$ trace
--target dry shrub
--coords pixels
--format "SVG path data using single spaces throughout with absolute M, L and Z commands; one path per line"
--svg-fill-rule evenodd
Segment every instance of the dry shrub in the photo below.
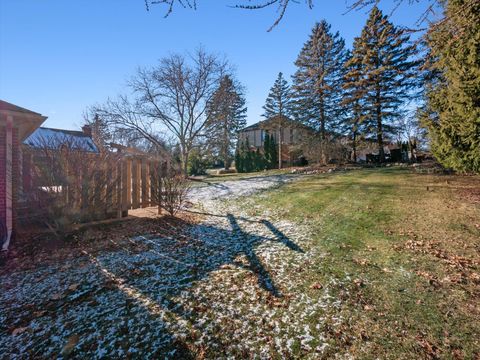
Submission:
M 151 194 L 153 203 L 157 204 L 159 213 L 161 213 L 162 209 L 168 212 L 171 216 L 175 216 L 176 213 L 185 206 L 189 192 L 191 188 L 189 179 L 187 178 L 179 167 L 166 162 L 158 162 L 151 168 L 151 177 L 152 189 Z

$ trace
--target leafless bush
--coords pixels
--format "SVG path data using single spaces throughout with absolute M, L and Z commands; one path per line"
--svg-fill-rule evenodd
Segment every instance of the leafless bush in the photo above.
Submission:
M 34 146 L 25 150 L 24 155 L 32 158 L 30 171 L 31 185 L 24 191 L 29 207 L 21 220 L 28 223 L 34 222 L 43 224 L 56 233 L 62 233 L 68 230 L 73 224 L 105 218 L 108 212 L 113 210 L 121 195 L 118 191 L 117 186 L 121 171 L 121 163 L 118 154 L 107 152 L 96 152 L 95 148 L 88 148 L 89 144 L 78 140 L 73 137 L 66 136 L 59 141 L 58 137 L 53 139 L 43 138 L 36 139 Z
M 171 216 L 175 216 L 178 211 L 184 206 L 187 200 L 188 194 L 191 188 L 189 179 L 185 177 L 183 171 L 178 166 L 165 162 L 155 162 L 151 169 L 151 195 L 153 203 L 157 204 L 159 215 L 162 209 L 168 212 Z

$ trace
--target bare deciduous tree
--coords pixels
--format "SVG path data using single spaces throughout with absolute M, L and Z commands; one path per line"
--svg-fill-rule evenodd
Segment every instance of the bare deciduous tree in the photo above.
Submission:
M 111 135 L 111 140 L 116 140 L 121 142 L 125 145 L 138 145 L 138 143 L 148 143 L 154 149 L 156 148 L 163 149 L 165 141 L 159 136 L 154 119 L 145 117 L 139 103 L 131 100 L 127 95 L 120 95 L 114 99 L 109 98 L 105 103 L 93 106 L 87 110 L 87 114 L 85 116 L 86 122 L 95 128 L 95 122 L 101 122 Z
M 135 96 L 134 102 L 125 96 L 121 96 L 116 100 L 108 100 L 105 104 L 93 107 L 90 111 L 99 115 L 104 122 L 118 131 L 129 131 L 134 133 L 158 147 L 163 146 L 163 141 L 158 134 L 167 132 L 172 135 L 179 146 L 182 169 L 186 175 L 189 155 L 204 130 L 206 125 L 208 104 L 219 84 L 221 79 L 228 71 L 228 65 L 227 61 L 202 49 L 198 49 L 191 55 L 174 54 L 161 59 L 156 67 L 139 69 L 129 84 Z
M 186 175 L 189 154 L 205 127 L 207 116 L 206 112 L 208 104 L 218 86 L 221 79 L 226 73 L 228 64 L 216 55 L 209 54 L 202 49 L 198 49 L 193 55 L 187 56 L 177 54 L 161 59 L 159 65 L 151 69 L 140 69 L 130 84 L 135 92 L 139 97 L 138 101 L 141 107 L 141 114 L 147 118 L 162 124 L 174 135 L 180 145 L 181 159 L 183 169 Z

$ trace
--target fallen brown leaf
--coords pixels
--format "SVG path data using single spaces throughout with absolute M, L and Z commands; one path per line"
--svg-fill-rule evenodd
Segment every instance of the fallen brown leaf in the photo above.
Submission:
M 37 311 L 33 313 L 33 316 L 36 318 L 38 318 L 43 316 L 48 312 L 44 310 L 40 311 Z
M 74 291 L 78 288 L 79 284 L 77 283 L 75 283 L 71 285 L 68 287 L 69 290 Z
M 313 289 L 322 289 L 323 287 L 323 285 L 319 283 L 315 283 L 311 285 L 310 288 Z
M 66 345 L 63 348 L 61 352 L 61 355 L 65 357 L 66 356 L 70 355 L 71 353 L 74 349 L 78 342 L 79 342 L 80 338 L 78 334 L 73 334 L 75 335 L 70 336 L 68 340 Z
M 56 293 L 54 294 L 49 298 L 52 300 L 58 300 L 62 298 L 64 296 L 60 293 Z
M 29 328 L 27 327 L 19 327 L 21 328 L 17 328 L 13 330 L 12 335 L 15 336 L 20 334 L 24 332 Z

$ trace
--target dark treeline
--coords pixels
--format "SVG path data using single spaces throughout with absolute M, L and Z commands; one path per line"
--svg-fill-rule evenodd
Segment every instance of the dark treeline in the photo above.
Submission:
M 319 161 L 325 163 L 332 159 L 332 149 L 337 149 L 330 144 L 346 139 L 353 150 L 353 159 L 356 160 L 356 149 L 360 141 L 376 142 L 379 162 L 385 162 L 384 146 L 387 140 L 397 139 L 401 127 L 399 119 L 407 113 L 405 108 L 418 93 L 421 83 L 418 75 L 420 62 L 416 60 L 417 52 L 408 35 L 389 21 L 387 16 L 374 6 L 360 35 L 355 39 L 352 50 L 348 50 L 339 32 L 334 32 L 325 20 L 315 24 L 309 37 L 303 46 L 295 63 L 297 69 L 293 76 L 291 87 L 280 72 L 266 100 L 264 117 L 268 119 L 279 115 L 286 116 L 295 122 L 307 126 L 313 130 L 313 137 L 317 138 Z M 282 152 L 279 144 L 278 155 Z M 241 149 L 246 144 L 240 144 Z
M 410 39 L 409 32 L 393 24 L 377 6 L 373 7 L 366 23 L 359 36 L 355 38 L 352 49 L 348 50 L 339 32 L 334 32 L 325 20 L 315 24 L 295 63 L 297 67 L 290 86 L 280 73 L 267 98 L 264 117 L 268 118 L 278 115 L 283 115 L 314 130 L 317 141 L 320 162 L 328 162 L 331 157 L 332 144 L 348 139 L 351 160 L 356 161 L 358 145 L 376 143 L 376 161 L 385 162 L 384 145 L 395 142 L 410 155 L 422 142 L 428 144 L 435 158 L 445 166 L 461 172 L 480 172 L 480 26 L 480 0 L 451 0 L 442 3 L 444 14 L 442 20 L 431 24 L 425 36 L 415 42 Z M 281 142 L 277 150 L 281 154 Z

